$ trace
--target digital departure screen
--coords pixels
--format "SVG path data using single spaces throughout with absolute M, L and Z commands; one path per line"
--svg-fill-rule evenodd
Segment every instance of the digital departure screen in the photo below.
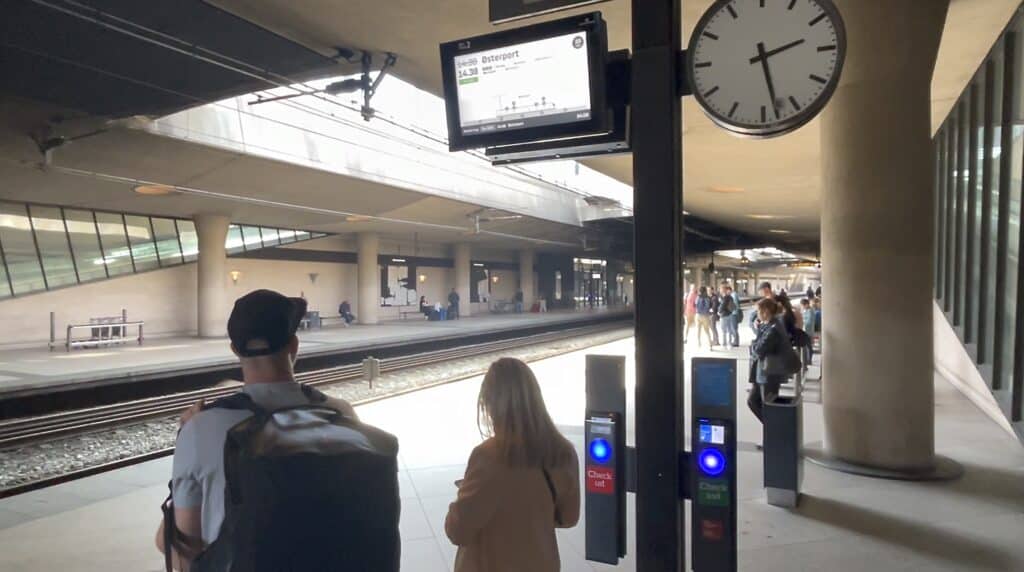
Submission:
M 591 92 L 587 33 L 577 32 L 454 57 L 459 108 L 459 125 L 464 136 L 586 121 L 591 119 Z

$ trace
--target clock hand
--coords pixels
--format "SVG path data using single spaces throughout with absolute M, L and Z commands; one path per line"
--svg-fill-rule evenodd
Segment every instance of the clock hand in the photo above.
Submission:
M 762 60 L 777 54 L 781 53 L 804 43 L 806 39 L 800 39 L 775 49 L 765 52 L 761 51 L 758 56 L 756 56 L 750 59 L 750 64 L 755 64 Z
M 779 111 L 776 102 L 776 98 L 774 86 L 763 42 L 759 42 L 757 45 L 760 63 L 761 62 L 771 100 L 773 110 L 777 120 L 779 117 Z

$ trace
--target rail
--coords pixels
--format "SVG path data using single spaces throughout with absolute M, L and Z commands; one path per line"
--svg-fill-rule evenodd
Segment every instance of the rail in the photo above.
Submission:
M 227 386 L 214 387 L 114 404 L 23 418 L 0 421 L 0 450 L 24 444 L 93 431 L 178 413 L 199 400 L 210 401 L 236 392 L 241 383 L 236 382 Z M 574 328 L 535 335 L 381 360 L 381 373 L 385 374 L 409 368 L 420 367 L 455 359 L 460 359 L 621 328 L 622 323 L 612 323 Z M 363 374 L 361 362 L 296 374 L 297 382 L 315 386 L 362 380 Z

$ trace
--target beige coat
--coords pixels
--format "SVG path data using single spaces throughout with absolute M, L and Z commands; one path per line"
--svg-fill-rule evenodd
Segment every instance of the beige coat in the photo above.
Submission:
M 555 527 L 569 528 L 579 521 L 580 499 L 578 463 L 548 470 L 557 495 L 557 508 L 562 522 L 555 523 L 556 506 L 542 470 L 535 468 L 511 468 L 499 461 L 491 439 L 476 448 L 470 456 L 465 476 L 456 501 L 451 503 L 445 524 L 446 532 L 450 540 L 459 547 L 455 563 L 455 572 L 559 572 L 560 561 L 555 534 Z

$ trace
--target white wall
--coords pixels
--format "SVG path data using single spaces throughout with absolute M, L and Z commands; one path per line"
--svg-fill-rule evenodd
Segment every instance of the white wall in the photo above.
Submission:
M 941 376 L 958 389 L 995 422 L 1016 439 L 1016 435 L 967 351 L 937 304 L 934 304 L 934 349 L 936 370 Z
M 37 346 L 49 340 L 49 311 L 56 312 L 57 338 L 62 340 L 68 323 L 87 323 L 90 317 L 119 316 L 122 308 L 127 309 L 129 320 L 144 320 L 146 337 L 195 335 L 197 326 L 196 264 L 186 265 L 120 277 L 77 286 L 0 301 L 0 322 L 5 332 L 17 333 L 17 340 L 7 337 L 0 339 L 0 346 Z M 318 310 L 325 315 L 336 315 L 339 303 L 345 298 L 356 306 L 356 265 L 348 264 L 228 258 L 227 271 L 238 270 L 241 274 L 237 284 L 233 284 L 229 275 L 225 273 L 224 282 L 229 312 L 233 300 L 255 289 L 269 288 L 290 296 L 305 295 L 311 310 Z M 310 273 L 318 273 L 315 284 L 309 277 Z
M 323 315 L 336 315 L 338 306 L 342 300 L 348 299 L 355 308 L 357 304 L 357 264 L 347 264 L 295 261 L 277 261 L 228 258 L 228 269 L 242 272 L 237 284 L 233 284 L 229 276 L 225 276 L 225 287 L 228 299 L 233 300 L 253 290 L 263 288 L 275 290 L 289 296 L 305 295 L 309 310 L 318 310 Z M 317 273 L 315 283 L 311 279 L 309 273 Z
M 0 321 L 6 334 L 0 341 L 0 346 L 44 345 L 49 338 L 49 312 L 56 312 L 56 338 L 63 341 L 68 323 L 87 323 L 90 317 L 119 316 L 122 308 L 127 309 L 129 320 L 144 320 L 146 337 L 163 334 L 195 335 L 197 327 L 197 267 L 194 263 L 172 268 L 123 276 L 82 285 L 24 296 L 0 301 Z

